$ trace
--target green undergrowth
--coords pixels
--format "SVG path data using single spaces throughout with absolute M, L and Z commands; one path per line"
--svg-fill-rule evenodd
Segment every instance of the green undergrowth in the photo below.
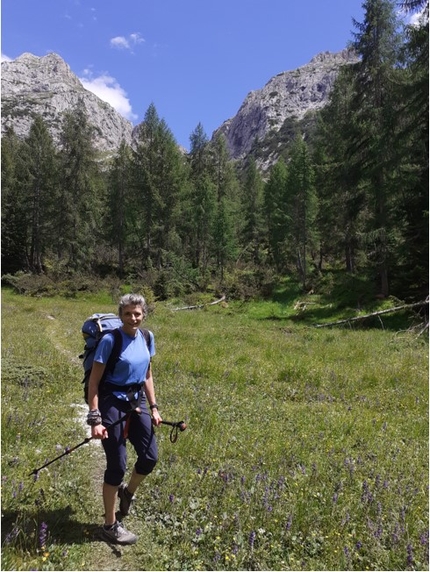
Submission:
M 87 435 L 81 380 L 82 322 L 91 312 L 117 310 L 108 296 L 72 299 L 23 297 L 4 290 L 2 308 L 2 570 L 428 570 L 428 347 L 425 340 L 411 331 L 386 328 L 319 328 L 299 319 L 301 298 L 246 304 L 220 304 L 197 310 L 176 310 L 185 303 L 155 303 L 145 325 L 154 332 L 157 352 L 153 362 L 157 396 L 164 419 L 187 422 L 187 428 L 173 445 L 167 425 L 156 429 L 161 458 L 152 475 L 142 484 L 134 509 L 124 524 L 140 537 L 134 547 L 112 547 L 96 539 L 103 512 L 101 494 L 104 460 L 100 445 L 91 441 L 38 472 L 34 470 L 83 441 Z M 130 449 L 129 468 L 133 467 L 134 453 Z

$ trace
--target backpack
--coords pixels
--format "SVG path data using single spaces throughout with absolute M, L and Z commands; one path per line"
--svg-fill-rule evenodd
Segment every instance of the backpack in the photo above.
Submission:
M 83 360 L 84 377 L 82 381 L 84 388 L 84 398 L 86 403 L 88 403 L 88 387 L 95 351 L 101 338 L 108 333 L 112 333 L 114 338 L 114 343 L 111 354 L 108 359 L 104 373 L 100 381 L 99 391 L 107 374 L 113 371 L 116 364 L 119 359 L 122 348 L 122 336 L 119 329 L 122 325 L 121 319 L 116 315 L 112 313 L 95 313 L 84 321 L 81 330 L 85 341 L 84 352 L 78 357 Z M 148 348 L 150 347 L 150 335 L 148 330 L 140 328 Z

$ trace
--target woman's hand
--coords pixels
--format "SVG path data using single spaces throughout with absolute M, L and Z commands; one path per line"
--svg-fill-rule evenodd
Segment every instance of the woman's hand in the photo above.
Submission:
M 108 438 L 108 433 L 106 428 L 101 424 L 99 424 L 91 427 L 91 434 L 92 438 L 97 439 L 103 439 Z
M 162 422 L 162 419 L 158 411 L 158 409 L 152 409 L 152 421 L 155 426 L 159 426 Z

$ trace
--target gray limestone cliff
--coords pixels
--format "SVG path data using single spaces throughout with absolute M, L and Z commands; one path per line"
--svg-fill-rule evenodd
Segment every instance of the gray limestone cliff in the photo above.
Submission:
M 84 102 L 90 124 L 94 126 L 94 145 L 100 152 L 115 152 L 122 140 L 131 145 L 140 126 L 135 127 L 110 106 L 94 94 L 86 90 L 61 57 L 53 53 L 40 57 L 25 52 L 18 59 L 1 63 L 2 117 L 2 133 L 10 125 L 19 137 L 27 137 L 35 114 L 40 114 L 47 124 L 55 142 L 59 141 L 63 113 L 74 109 L 80 99 Z M 291 71 L 283 72 L 270 79 L 263 88 L 249 93 L 236 115 L 222 124 L 213 134 L 221 133 L 225 135 L 230 156 L 234 159 L 244 160 L 258 143 L 263 150 L 258 162 L 259 167 L 264 171 L 274 163 L 285 142 L 285 126 L 292 120 L 301 121 L 309 112 L 316 111 L 325 105 L 341 66 L 357 61 L 356 57 L 352 51 L 346 49 L 337 53 L 324 52 L 314 57 L 309 63 Z
M 226 137 L 228 149 L 232 158 L 242 159 L 249 153 L 256 141 L 263 141 L 269 134 L 273 134 L 279 131 L 287 119 L 301 120 L 311 110 L 315 111 L 321 108 L 327 103 L 331 89 L 342 65 L 356 62 L 357 58 L 352 51 L 346 49 L 337 53 L 324 52 L 314 57 L 309 63 L 291 71 L 285 71 L 270 79 L 263 88 L 249 93 L 242 104 L 237 114 L 232 118 L 225 121 L 215 133 L 223 133 Z
M 72 73 L 69 67 L 59 55 L 52 53 L 40 58 L 29 53 L 25 53 L 13 61 L 1 62 L 1 76 L 2 133 L 10 126 L 20 138 L 27 136 L 35 115 L 39 113 L 45 121 L 55 142 L 58 142 L 62 116 L 67 111 L 72 111 L 80 99 L 83 101 L 90 123 L 94 128 L 94 146 L 101 152 L 110 152 L 116 150 L 122 139 L 131 144 L 133 125 L 108 104 L 84 88 L 77 76 Z

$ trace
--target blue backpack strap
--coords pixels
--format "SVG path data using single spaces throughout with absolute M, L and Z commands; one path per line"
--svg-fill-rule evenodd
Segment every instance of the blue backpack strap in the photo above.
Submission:
M 99 391 L 101 387 L 105 380 L 106 375 L 113 372 L 115 366 L 119 359 L 122 349 L 122 336 L 121 332 L 118 327 L 110 332 L 113 336 L 114 342 L 111 353 L 107 361 L 106 366 L 99 385 Z

